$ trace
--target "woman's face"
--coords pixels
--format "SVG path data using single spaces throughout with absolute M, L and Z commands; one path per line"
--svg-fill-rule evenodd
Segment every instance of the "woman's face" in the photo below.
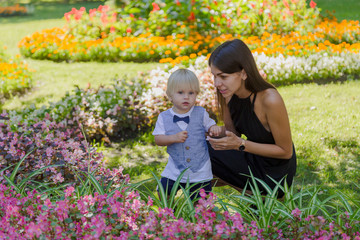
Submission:
M 242 88 L 245 88 L 245 86 L 242 86 L 244 77 L 246 78 L 246 74 L 244 70 L 240 72 L 230 73 L 224 73 L 216 67 L 212 65 L 210 66 L 211 70 L 212 75 L 213 73 L 214 79 L 214 85 L 219 91 L 225 99 L 226 99 L 232 96 L 233 94 L 241 92 Z

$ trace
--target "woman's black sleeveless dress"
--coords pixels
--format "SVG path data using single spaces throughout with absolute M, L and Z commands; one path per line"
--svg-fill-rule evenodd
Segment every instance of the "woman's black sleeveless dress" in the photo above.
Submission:
M 242 152 L 234 150 L 214 150 L 209 143 L 209 150 L 211 161 L 213 174 L 223 180 L 237 187 L 244 188 L 247 182 L 252 183 L 249 179 L 250 174 L 249 167 L 253 175 L 267 183 L 267 185 L 273 189 L 276 185 L 268 176 L 277 181 L 278 182 L 285 176 L 289 186 L 292 184 L 293 178 L 296 172 L 296 155 L 294 146 L 293 148 L 293 156 L 289 159 L 280 159 L 265 157 L 246 152 Z M 239 98 L 234 94 L 228 104 L 232 120 L 236 130 L 240 134 L 244 134 L 248 140 L 259 143 L 271 144 L 275 143 L 272 133 L 266 130 L 258 118 L 254 111 L 254 104 L 256 97 L 256 92 L 251 103 L 251 95 L 246 98 Z M 264 191 L 261 184 L 257 184 L 260 190 Z M 280 191 L 278 197 L 282 197 L 283 193 Z

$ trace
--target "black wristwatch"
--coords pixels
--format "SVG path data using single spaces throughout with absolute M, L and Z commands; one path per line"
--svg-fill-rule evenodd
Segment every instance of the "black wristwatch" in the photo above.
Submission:
M 240 151 L 244 151 L 245 149 L 245 140 L 244 139 L 240 139 L 242 140 L 241 144 L 238 149 Z

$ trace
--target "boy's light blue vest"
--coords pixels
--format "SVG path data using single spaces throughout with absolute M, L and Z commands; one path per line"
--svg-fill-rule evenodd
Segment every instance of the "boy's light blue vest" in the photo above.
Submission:
M 206 143 L 205 136 L 205 130 L 203 124 L 205 109 L 196 105 L 190 115 L 190 121 L 187 127 L 186 131 L 188 131 L 188 137 L 184 143 L 176 143 L 172 144 L 167 147 L 167 151 L 173 160 L 177 168 L 181 171 L 189 167 L 193 172 L 197 172 L 204 164 L 209 158 L 208 148 Z M 175 134 L 183 130 L 177 125 L 178 124 L 173 122 L 173 116 L 169 110 L 162 112 L 165 129 L 165 134 L 169 135 Z

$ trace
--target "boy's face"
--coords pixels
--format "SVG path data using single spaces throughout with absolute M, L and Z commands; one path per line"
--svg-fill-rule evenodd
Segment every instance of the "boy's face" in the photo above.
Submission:
M 197 94 L 198 93 L 188 87 L 184 86 L 176 90 L 170 97 L 170 99 L 173 104 L 173 109 L 176 113 L 183 114 L 188 112 L 194 105 L 196 101 Z

